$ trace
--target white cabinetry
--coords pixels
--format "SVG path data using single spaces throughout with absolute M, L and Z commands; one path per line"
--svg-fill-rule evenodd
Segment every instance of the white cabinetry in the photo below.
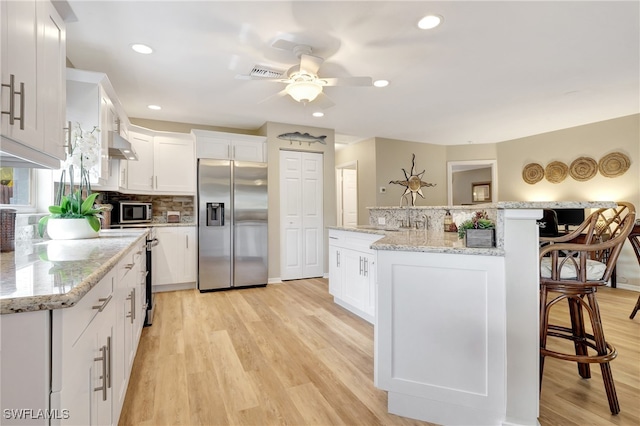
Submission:
M 156 227 L 156 237 L 158 240 L 158 245 L 154 247 L 152 254 L 153 258 L 152 260 L 153 270 L 152 274 L 154 290 L 164 291 L 157 287 L 186 283 L 194 283 L 196 280 L 196 257 L 197 253 L 196 228 L 192 226 L 185 226 L 181 227 Z M 167 287 L 167 289 L 176 289 L 173 287 Z
M 29 1 L 2 1 L 0 6 L 1 26 L 1 76 L 2 88 L 1 105 L 2 115 L 1 129 L 3 152 L 48 167 L 59 168 L 59 160 L 64 158 L 65 76 L 66 46 L 66 37 L 64 23 L 50 1 Z
M 52 379 L 51 408 L 58 411 L 68 410 L 69 418 L 60 420 L 64 424 L 81 424 L 85 425 L 104 424 L 113 424 L 113 366 L 114 344 L 114 331 L 116 304 L 114 297 L 114 290 L 117 274 L 112 270 L 72 308 L 54 310 L 52 324 Z
M 129 134 L 129 139 L 138 155 L 139 160 L 127 162 L 127 192 L 135 192 L 151 194 L 194 194 L 196 189 L 194 142 L 192 136 L 188 134 L 145 131 L 141 129 L 130 129 Z
M 383 237 L 383 235 L 337 230 L 329 230 L 329 291 L 334 297 L 335 302 L 371 323 L 375 323 L 376 267 L 376 252 L 370 248 L 371 244 Z
M 145 297 L 145 290 L 144 281 L 146 269 L 144 258 L 145 246 L 140 245 L 130 250 L 118 264 L 117 268 L 118 280 L 115 291 L 117 300 L 116 327 L 116 337 L 115 346 L 117 350 L 114 354 L 113 364 L 114 374 L 112 379 L 114 392 L 114 418 L 118 419 L 123 405 L 130 375 L 144 321 L 144 313 L 143 308 Z
M 110 131 L 116 130 L 116 123 L 118 116 L 115 110 L 114 102 L 107 93 L 105 86 L 111 87 L 106 74 L 80 70 L 69 68 L 67 72 L 67 119 L 71 126 L 71 132 L 79 125 L 85 131 L 89 132 L 97 127 L 96 139 L 100 147 L 100 162 L 89 171 L 91 184 L 101 186 L 105 185 L 110 177 L 109 152 L 108 140 Z
M 225 159 L 256 162 L 267 162 L 266 149 L 266 137 L 220 132 L 200 130 L 191 130 L 196 140 L 196 158 Z

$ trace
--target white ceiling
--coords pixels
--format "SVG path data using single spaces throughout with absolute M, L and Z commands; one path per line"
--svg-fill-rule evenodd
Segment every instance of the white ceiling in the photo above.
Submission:
M 493 143 L 640 112 L 640 1 L 583 1 L 406 1 L 255 1 L 68 1 L 78 20 L 67 24 L 67 56 L 76 68 L 107 73 L 128 115 L 133 117 L 254 130 L 269 121 L 336 129 L 343 140 L 357 140 L 373 136 L 437 144 Z M 298 62 L 292 53 L 270 47 L 277 38 L 310 45 L 326 60 L 319 72 L 320 77 L 368 76 L 391 80 L 389 87 L 325 87 L 325 92 L 336 104 L 321 118 L 313 118 L 314 103 L 304 106 L 287 97 L 271 97 L 286 86 L 280 83 L 234 79 L 237 74 L 247 74 L 257 64 L 286 69 Z M 425 14 L 440 14 L 444 19 L 442 26 L 430 31 L 418 30 L 416 23 Z M 152 55 L 140 55 L 128 48 L 131 43 L 145 43 L 156 49 Z M 162 105 L 162 111 L 149 111 L 148 104 Z

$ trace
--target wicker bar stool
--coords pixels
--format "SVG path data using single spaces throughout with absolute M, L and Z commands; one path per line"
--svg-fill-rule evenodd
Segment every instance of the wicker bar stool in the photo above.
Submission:
M 633 227 L 635 219 L 635 208 L 631 203 L 620 202 L 617 209 L 600 209 L 593 213 L 573 232 L 564 236 L 553 238 L 539 238 L 545 244 L 540 251 L 540 386 L 542 387 L 544 360 L 547 356 L 577 363 L 579 375 L 584 378 L 591 378 L 590 363 L 596 363 L 600 365 L 611 414 L 618 414 L 620 410 L 609 362 L 617 356 L 617 350 L 605 340 L 596 294 L 598 287 L 605 285 L 610 278 L 623 245 Z M 549 324 L 549 312 L 555 305 L 564 300 L 568 301 L 571 327 Z M 548 349 L 547 342 L 549 337 L 571 340 L 574 344 L 575 353 L 564 353 Z M 591 325 L 591 335 L 585 328 L 585 313 Z M 571 243 L 578 237 L 584 238 L 584 243 Z
M 638 261 L 640 265 L 640 223 L 636 223 L 628 237 L 629 240 L 632 245 Z M 640 308 L 640 294 L 632 312 L 629 319 L 633 319 Z

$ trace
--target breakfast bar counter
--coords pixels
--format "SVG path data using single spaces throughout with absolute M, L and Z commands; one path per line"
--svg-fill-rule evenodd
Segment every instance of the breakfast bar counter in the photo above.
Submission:
M 370 223 L 362 232 L 376 232 L 377 224 L 383 223 L 382 237 L 371 243 L 370 247 L 376 255 L 370 261 L 375 262 L 374 381 L 376 386 L 388 392 L 388 409 L 390 413 L 439 424 L 454 425 L 538 425 L 539 378 L 539 238 L 536 220 L 542 217 L 543 209 L 616 207 L 615 202 L 501 202 L 474 206 L 403 207 L 378 207 L 370 209 Z M 496 248 L 467 249 L 455 233 L 445 233 L 442 226 L 444 211 L 464 210 L 485 210 L 495 222 Z M 401 222 L 420 224 L 427 229 L 391 230 Z M 350 228 L 335 228 L 345 232 Z
M 148 229 L 125 229 L 121 230 L 101 230 L 98 238 L 75 240 L 58 240 L 18 241 L 14 252 L 3 253 L 0 257 L 0 314 L 7 314 L 64 308 L 73 306 L 114 267 L 129 248 L 144 240 L 148 233 Z

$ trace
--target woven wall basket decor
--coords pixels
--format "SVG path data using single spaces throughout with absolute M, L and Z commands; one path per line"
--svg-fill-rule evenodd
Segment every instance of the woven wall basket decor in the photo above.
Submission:
M 548 164 L 545 169 L 545 177 L 549 182 L 554 183 L 559 183 L 563 181 L 567 177 L 568 171 L 568 166 L 560 161 L 555 161 Z
M 522 177 L 525 182 L 529 184 L 534 184 L 538 182 L 543 179 L 544 175 L 544 171 L 543 167 L 539 164 L 535 163 L 529 163 L 523 168 Z
M 610 177 L 610 178 L 619 176 L 625 173 L 629 168 L 631 163 L 629 157 L 622 153 L 618 152 L 614 152 L 606 155 L 600 159 L 598 164 L 598 168 L 601 174 L 606 177 Z
M 596 175 L 597 171 L 597 162 L 593 159 L 589 157 L 579 157 L 571 163 L 569 168 L 569 172 L 572 178 L 578 181 L 586 181 L 592 178 Z

